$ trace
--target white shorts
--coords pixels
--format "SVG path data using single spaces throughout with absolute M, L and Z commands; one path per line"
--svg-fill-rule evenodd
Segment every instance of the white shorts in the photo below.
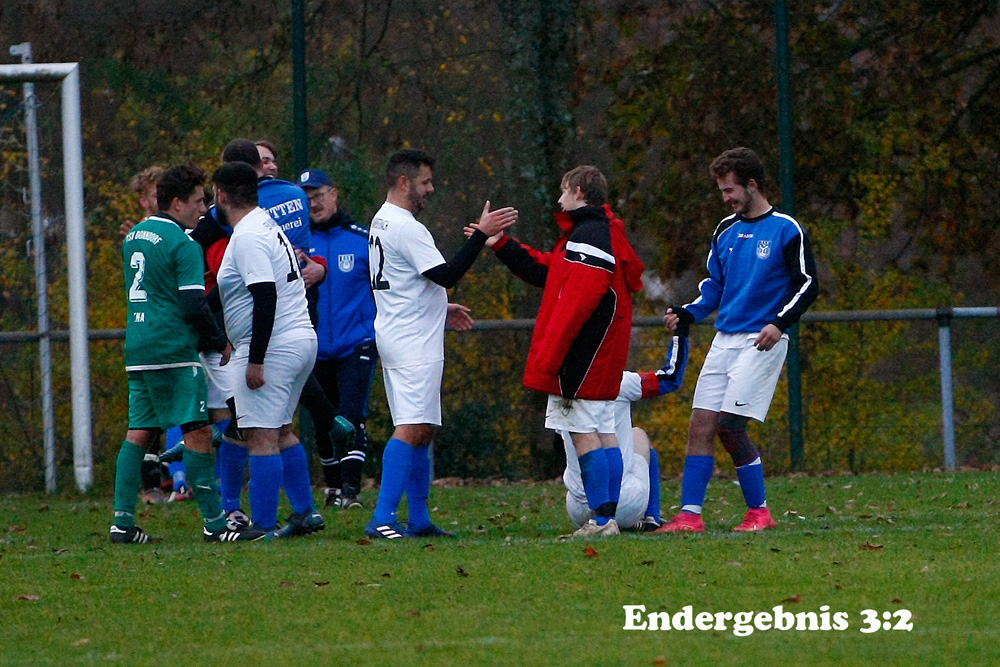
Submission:
M 208 403 L 207 407 L 211 410 L 227 408 L 226 400 L 235 395 L 235 387 L 238 381 L 245 379 L 236 373 L 234 365 L 230 363 L 224 366 L 220 366 L 221 354 L 217 352 L 200 353 L 201 363 L 205 370 L 208 389 Z
M 241 428 L 263 428 L 276 429 L 291 423 L 304 385 L 314 366 L 318 344 L 315 338 L 304 338 L 279 340 L 271 339 L 265 356 L 264 369 L 265 385 L 253 391 L 246 385 L 245 376 L 248 360 L 248 346 L 241 346 L 233 355 L 228 365 L 235 366 L 239 379 L 235 387 L 235 397 L 237 425 Z
M 546 409 L 545 422 L 545 427 L 553 430 L 563 430 L 572 433 L 615 433 L 614 400 L 605 401 L 580 399 L 568 399 L 555 395 L 549 395 Z
M 633 459 L 631 468 L 623 476 L 620 498 L 618 504 L 615 518 L 622 529 L 633 528 L 637 526 L 645 516 L 645 512 L 648 506 L 650 486 L 649 473 L 649 465 L 643 457 L 636 455 Z M 585 496 L 579 496 L 568 490 L 566 497 L 566 508 L 570 517 L 578 526 L 582 526 L 592 515 Z
M 396 368 L 382 369 L 387 399 L 394 426 L 420 424 L 441 425 L 441 389 L 444 360 L 434 363 Z
M 741 415 L 763 422 L 769 409 L 787 352 L 788 338 L 785 334 L 772 349 L 765 352 L 758 349 L 753 345 L 758 333 L 724 334 L 720 332 L 715 337 L 700 374 L 695 390 L 693 401 L 693 408 Z

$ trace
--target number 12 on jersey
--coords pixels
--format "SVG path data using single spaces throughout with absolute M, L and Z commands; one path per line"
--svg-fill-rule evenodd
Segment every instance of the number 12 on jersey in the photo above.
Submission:
M 375 274 L 371 279 L 371 285 L 373 290 L 386 290 L 390 289 L 390 283 L 384 278 L 383 273 L 385 260 L 384 253 L 380 239 L 376 236 L 369 236 L 369 245 L 374 247 L 378 252 L 378 268 Z

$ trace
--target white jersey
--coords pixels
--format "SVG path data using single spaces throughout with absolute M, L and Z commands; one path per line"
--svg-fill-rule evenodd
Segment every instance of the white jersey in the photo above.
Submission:
M 642 458 L 635 455 L 631 416 L 631 403 L 642 399 L 642 386 L 639 374 L 627 371 L 623 375 L 619 394 L 613 405 L 614 410 L 615 434 L 621 451 L 623 463 L 623 472 L 626 476 L 635 466 L 648 467 L 648 463 Z M 563 439 L 566 452 L 567 465 L 563 475 L 563 479 L 568 491 L 575 496 L 586 497 L 578 457 L 569 433 L 561 430 L 559 432 Z
M 375 321 L 376 343 L 383 368 L 396 368 L 433 363 L 444 360 L 444 331 L 448 305 L 446 289 L 420 274 L 434 267 L 446 263 L 427 228 L 407 210 L 386 202 L 376 214 L 370 226 L 369 241 L 369 265 L 377 311 Z
M 292 245 L 276 223 L 259 206 L 245 216 L 235 227 L 224 254 L 217 277 L 223 309 L 227 335 L 236 349 L 249 345 L 252 332 L 253 298 L 246 286 L 261 283 L 272 282 L 276 285 L 277 299 L 271 340 L 315 336 L 309 316 L 304 284 Z

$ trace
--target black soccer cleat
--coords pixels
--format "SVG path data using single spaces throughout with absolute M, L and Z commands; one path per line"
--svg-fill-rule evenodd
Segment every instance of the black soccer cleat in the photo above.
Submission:
M 363 503 L 357 495 L 348 495 L 346 493 L 340 497 L 339 507 L 342 509 L 363 509 L 364 507 Z
M 241 509 L 236 509 L 227 513 L 226 517 L 227 523 L 230 528 L 241 528 L 250 527 L 252 524 L 251 518 Z
M 406 536 L 412 538 L 456 538 L 457 534 L 447 531 L 432 523 L 418 530 L 413 530 L 408 527 L 406 532 Z
M 117 544 L 142 544 L 159 542 L 161 538 L 152 536 L 147 533 L 137 526 L 133 526 L 124 528 L 113 525 L 110 528 L 110 542 Z
M 226 527 L 220 530 L 214 531 L 210 531 L 207 527 L 203 528 L 204 541 L 212 543 L 252 541 L 259 540 L 267 536 L 269 532 L 249 526 L 235 525 L 228 522 Z
M 386 524 L 379 525 L 375 524 L 373 519 L 366 527 L 364 532 L 367 537 L 374 539 L 387 539 L 392 540 L 397 539 L 401 539 L 407 536 L 398 522 L 393 522 Z
M 270 533 L 269 539 L 283 539 L 311 534 L 325 529 L 325 521 L 319 513 L 314 510 L 308 513 L 298 514 L 294 513 L 288 517 L 285 526 L 276 529 Z
M 647 515 L 639 522 L 638 527 L 639 532 L 654 532 L 660 528 L 663 522 L 657 520 L 654 516 Z

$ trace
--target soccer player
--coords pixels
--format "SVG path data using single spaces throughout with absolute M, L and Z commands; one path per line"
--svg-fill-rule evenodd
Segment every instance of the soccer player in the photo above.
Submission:
M 718 309 L 715 337 L 700 374 L 694 395 L 683 478 L 681 512 L 659 530 L 663 532 L 705 531 L 705 524 L 701 516 L 707 487 L 714 468 L 714 441 L 716 434 L 733 461 L 748 510 L 736 531 L 760 531 L 776 525 L 767 506 L 761 456 L 746 431 L 750 419 L 762 422 L 766 417 L 787 351 L 787 329 L 798 321 L 819 292 L 814 261 L 806 232 L 796 219 L 776 211 L 767 201 L 764 164 L 752 150 L 742 147 L 725 151 L 712 162 L 710 171 L 733 214 L 721 221 L 713 236 L 707 262 L 709 277 L 700 283 L 700 297 L 688 304 L 669 308 L 664 322 L 669 329 L 699 321 Z
M 276 146 L 270 141 L 263 139 L 259 139 L 254 142 L 257 148 L 261 162 L 263 176 L 277 178 L 278 174 L 278 164 L 276 160 Z
M 324 280 L 327 271 L 325 258 L 312 254 L 312 239 L 309 227 L 309 201 L 303 190 L 294 184 L 268 176 L 260 156 L 265 149 L 274 157 L 273 147 L 262 149 L 247 139 L 234 139 L 227 144 L 222 153 L 222 163 L 242 162 L 252 166 L 258 177 L 258 202 L 283 229 L 294 247 L 308 295 L 316 293 L 316 286 Z M 242 510 L 241 499 L 248 459 L 248 450 L 234 425 L 225 426 L 232 417 L 231 404 L 235 386 L 243 381 L 241 377 L 233 377 L 236 370 L 217 366 L 208 376 L 210 406 L 213 423 L 219 424 L 225 432 L 218 449 L 220 484 L 223 496 L 222 502 L 230 521 L 248 522 L 250 517 Z M 211 298 L 216 275 L 234 229 L 218 206 L 213 206 L 204 215 L 192 235 L 204 248 L 207 268 L 206 285 L 210 291 L 210 300 L 221 314 L 221 303 Z M 316 381 L 308 381 L 302 393 L 302 401 L 313 415 L 317 431 L 329 432 L 334 426 L 334 409 Z
M 658 455 L 644 430 L 632 425 L 631 403 L 644 399 L 652 398 L 676 391 L 683 382 L 688 356 L 688 342 L 685 336 L 674 336 L 667 352 L 665 366 L 654 372 L 623 372 L 618 398 L 614 402 L 615 431 L 623 461 L 623 475 L 615 519 L 620 528 L 650 532 L 660 527 L 660 495 Z M 567 464 L 562 478 L 567 488 L 566 505 L 568 514 L 579 528 L 594 517 L 588 505 L 578 456 L 569 431 L 559 430 L 566 452 Z
M 382 481 L 375 511 L 364 532 L 371 538 L 387 538 L 453 536 L 432 523 L 427 506 L 430 484 L 430 444 L 441 421 L 441 386 L 444 358 L 444 331 L 446 323 L 464 329 L 472 326 L 467 308 L 448 303 L 447 292 L 469 269 L 488 237 L 502 232 L 516 221 L 517 211 L 512 208 L 493 210 L 487 201 L 478 222 L 470 226 L 470 237 L 451 263 L 445 261 L 427 228 L 416 219 L 433 192 L 433 158 L 421 150 L 403 150 L 391 155 L 386 170 L 387 199 L 371 222 L 368 242 L 370 277 L 377 307 L 375 334 L 394 431 L 383 453 Z M 397 520 L 397 507 L 405 491 L 409 506 L 409 524 L 405 531 Z
M 253 524 L 279 538 L 313 533 L 326 527 L 323 518 L 314 508 L 306 453 L 291 427 L 294 411 L 316 356 L 316 336 L 309 318 L 302 275 L 292 246 L 278 224 L 257 204 L 257 172 L 244 162 L 225 163 L 212 175 L 217 205 L 234 229 L 217 274 L 227 333 L 235 343 L 232 361 L 245 379 L 235 386 L 236 425 L 245 433 L 250 455 L 250 500 Z M 276 530 L 279 492 L 283 485 L 293 511 L 284 527 Z
M 174 484 L 165 482 L 157 455 L 160 448 L 160 441 L 158 436 L 151 443 L 142 465 L 143 502 L 147 504 L 155 504 L 180 497 L 172 493 L 169 498 L 165 493 Z M 144 221 L 159 210 L 157 202 L 157 183 L 165 170 L 158 166 L 151 166 L 137 173 L 130 180 L 129 185 L 135 194 L 143 214 L 139 221 Z M 131 219 L 125 219 L 120 226 L 119 231 L 122 241 L 138 222 Z M 187 491 L 186 480 L 179 479 L 182 492 Z M 179 427 L 174 427 L 168 431 L 168 448 L 170 445 L 170 434 L 175 433 Z M 183 467 L 183 463 L 179 461 L 174 465 Z
M 125 353 L 129 384 L 129 427 L 117 459 L 115 486 L 115 520 L 109 531 L 112 543 L 135 544 L 149 542 L 151 537 L 135 524 L 136 497 L 141 483 L 140 470 L 145 452 L 163 428 L 180 425 L 188 444 L 184 456 L 187 473 L 204 520 L 203 534 L 206 541 L 225 542 L 257 539 L 265 534 L 261 531 L 228 525 L 219 501 L 211 452 L 212 432 L 207 422 L 205 378 L 197 353 L 199 349 L 220 351 L 224 364 L 231 351 L 225 336 L 217 327 L 208 309 L 203 285 L 203 260 L 200 248 L 183 231 L 193 227 L 204 210 L 204 172 L 196 167 L 180 166 L 166 170 L 159 181 L 157 196 L 160 212 L 139 223 L 127 234 L 122 248 L 128 308 Z
M 548 393 L 545 427 L 570 432 L 579 461 L 589 509 L 595 514 L 574 534 L 578 537 L 616 535 L 620 529 L 615 519 L 624 468 L 623 458 L 615 436 L 613 403 L 618 395 L 629 349 L 632 319 L 632 294 L 642 288 L 643 263 L 627 240 L 623 222 L 615 217 L 607 203 L 607 180 L 595 166 L 579 166 L 563 176 L 556 220 L 563 233 L 552 251 L 542 253 L 506 235 L 489 239 L 495 254 L 517 277 L 544 289 L 524 375 L 524 386 Z
M 336 414 L 347 420 L 353 428 L 346 443 L 339 443 L 341 451 L 336 451 L 330 431 L 319 427 L 316 431 L 316 448 L 321 461 L 326 484 L 325 507 L 362 508 L 360 498 L 362 470 L 368 450 L 366 424 L 369 397 L 377 358 L 374 324 L 376 311 L 369 273 L 368 229 L 360 226 L 339 204 L 337 187 L 323 169 L 310 169 L 299 175 L 298 184 L 309 196 L 313 244 L 319 254 L 337 261 L 319 288 L 317 333 L 319 346 L 313 373 L 331 403 L 336 404 Z

